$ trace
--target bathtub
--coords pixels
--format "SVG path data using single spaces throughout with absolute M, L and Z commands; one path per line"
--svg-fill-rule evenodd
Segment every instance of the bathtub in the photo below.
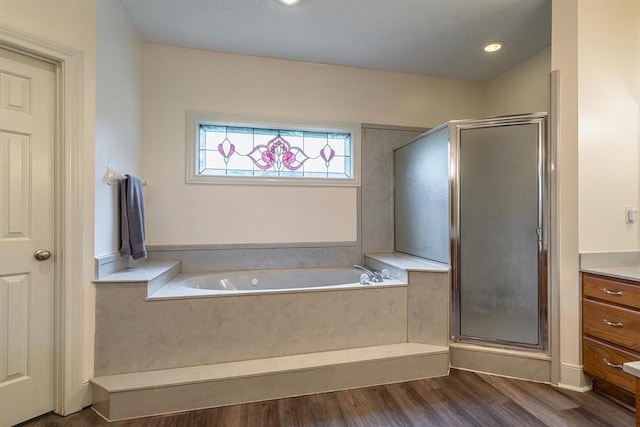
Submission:
M 406 286 L 406 283 L 392 278 L 386 279 L 382 282 L 366 284 L 360 284 L 360 277 L 362 272 L 350 267 L 341 268 L 314 268 L 263 270 L 254 270 L 208 273 L 186 273 L 180 274 L 147 297 L 151 299 L 212 296 L 249 295 L 272 293 L 326 291 L 384 287 L 393 286 Z

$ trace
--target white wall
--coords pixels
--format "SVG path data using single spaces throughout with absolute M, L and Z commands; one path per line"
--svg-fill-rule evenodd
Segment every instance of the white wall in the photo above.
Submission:
M 549 77 L 551 70 L 551 48 L 547 48 L 491 80 L 485 83 L 484 108 L 484 117 L 548 111 L 549 107 Z
M 610 0 L 606 2 L 593 0 L 579 1 L 579 48 L 578 52 L 579 116 L 579 252 L 603 251 L 640 250 L 640 224 L 625 224 L 624 215 L 626 205 L 640 206 L 640 0 Z
M 92 0 L 66 0 L 44 1 L 0 0 L 0 22 L 21 31 L 83 52 L 84 61 L 83 98 L 84 117 L 76 118 L 82 121 L 83 133 L 82 147 L 84 184 L 83 191 L 83 244 L 85 257 L 82 261 L 84 283 L 77 286 L 84 286 L 85 291 L 84 319 L 85 341 L 82 345 L 85 349 L 84 369 L 86 378 L 90 377 L 93 371 L 93 337 L 94 297 L 91 282 L 94 277 L 94 261 L 93 257 L 94 227 L 94 143 L 96 64 L 96 2 Z
M 117 185 L 105 185 L 104 177 L 107 165 L 118 171 L 139 176 L 142 172 L 142 41 L 119 1 L 97 1 L 97 67 L 95 159 L 95 241 L 94 252 L 96 256 L 119 251 L 120 246 L 118 224 L 118 214 Z
M 349 241 L 355 238 L 357 198 L 355 188 L 333 188 L 197 185 L 185 185 L 185 112 L 195 110 L 288 120 L 369 123 L 426 127 L 431 127 L 452 118 L 477 117 L 482 111 L 482 84 L 397 73 L 225 54 L 157 45 L 146 44 L 144 48 L 144 176 L 150 183 L 146 194 L 148 244 L 197 244 Z

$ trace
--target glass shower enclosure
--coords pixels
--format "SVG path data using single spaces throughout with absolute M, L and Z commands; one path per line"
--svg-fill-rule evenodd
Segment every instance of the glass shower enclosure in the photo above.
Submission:
M 395 246 L 397 251 L 449 264 L 452 268 L 452 340 L 498 346 L 545 350 L 546 344 L 547 294 L 547 251 L 546 232 L 547 214 L 546 191 L 546 112 L 485 119 L 451 121 L 428 132 L 395 152 Z

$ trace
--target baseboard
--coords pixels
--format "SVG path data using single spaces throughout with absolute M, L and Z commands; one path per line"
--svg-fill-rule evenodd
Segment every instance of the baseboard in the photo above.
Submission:
M 92 389 L 91 385 L 89 381 L 87 381 L 83 383 L 81 391 L 82 395 L 82 404 L 83 408 L 85 408 L 92 405 L 93 401 L 92 393 Z
M 592 383 L 590 378 L 583 372 L 583 366 L 566 363 L 561 363 L 561 371 L 560 380 L 558 384 L 558 387 L 565 389 L 582 392 L 588 391 L 592 389 Z

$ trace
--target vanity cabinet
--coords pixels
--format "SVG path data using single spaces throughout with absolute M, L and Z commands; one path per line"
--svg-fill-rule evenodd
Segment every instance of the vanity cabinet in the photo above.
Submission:
M 583 338 L 582 343 L 584 371 L 593 377 L 595 390 L 605 393 L 630 406 L 635 406 L 635 377 L 622 369 L 623 363 L 640 360 L 640 282 L 598 275 L 590 273 L 582 273 L 583 298 L 582 303 L 582 318 Z

